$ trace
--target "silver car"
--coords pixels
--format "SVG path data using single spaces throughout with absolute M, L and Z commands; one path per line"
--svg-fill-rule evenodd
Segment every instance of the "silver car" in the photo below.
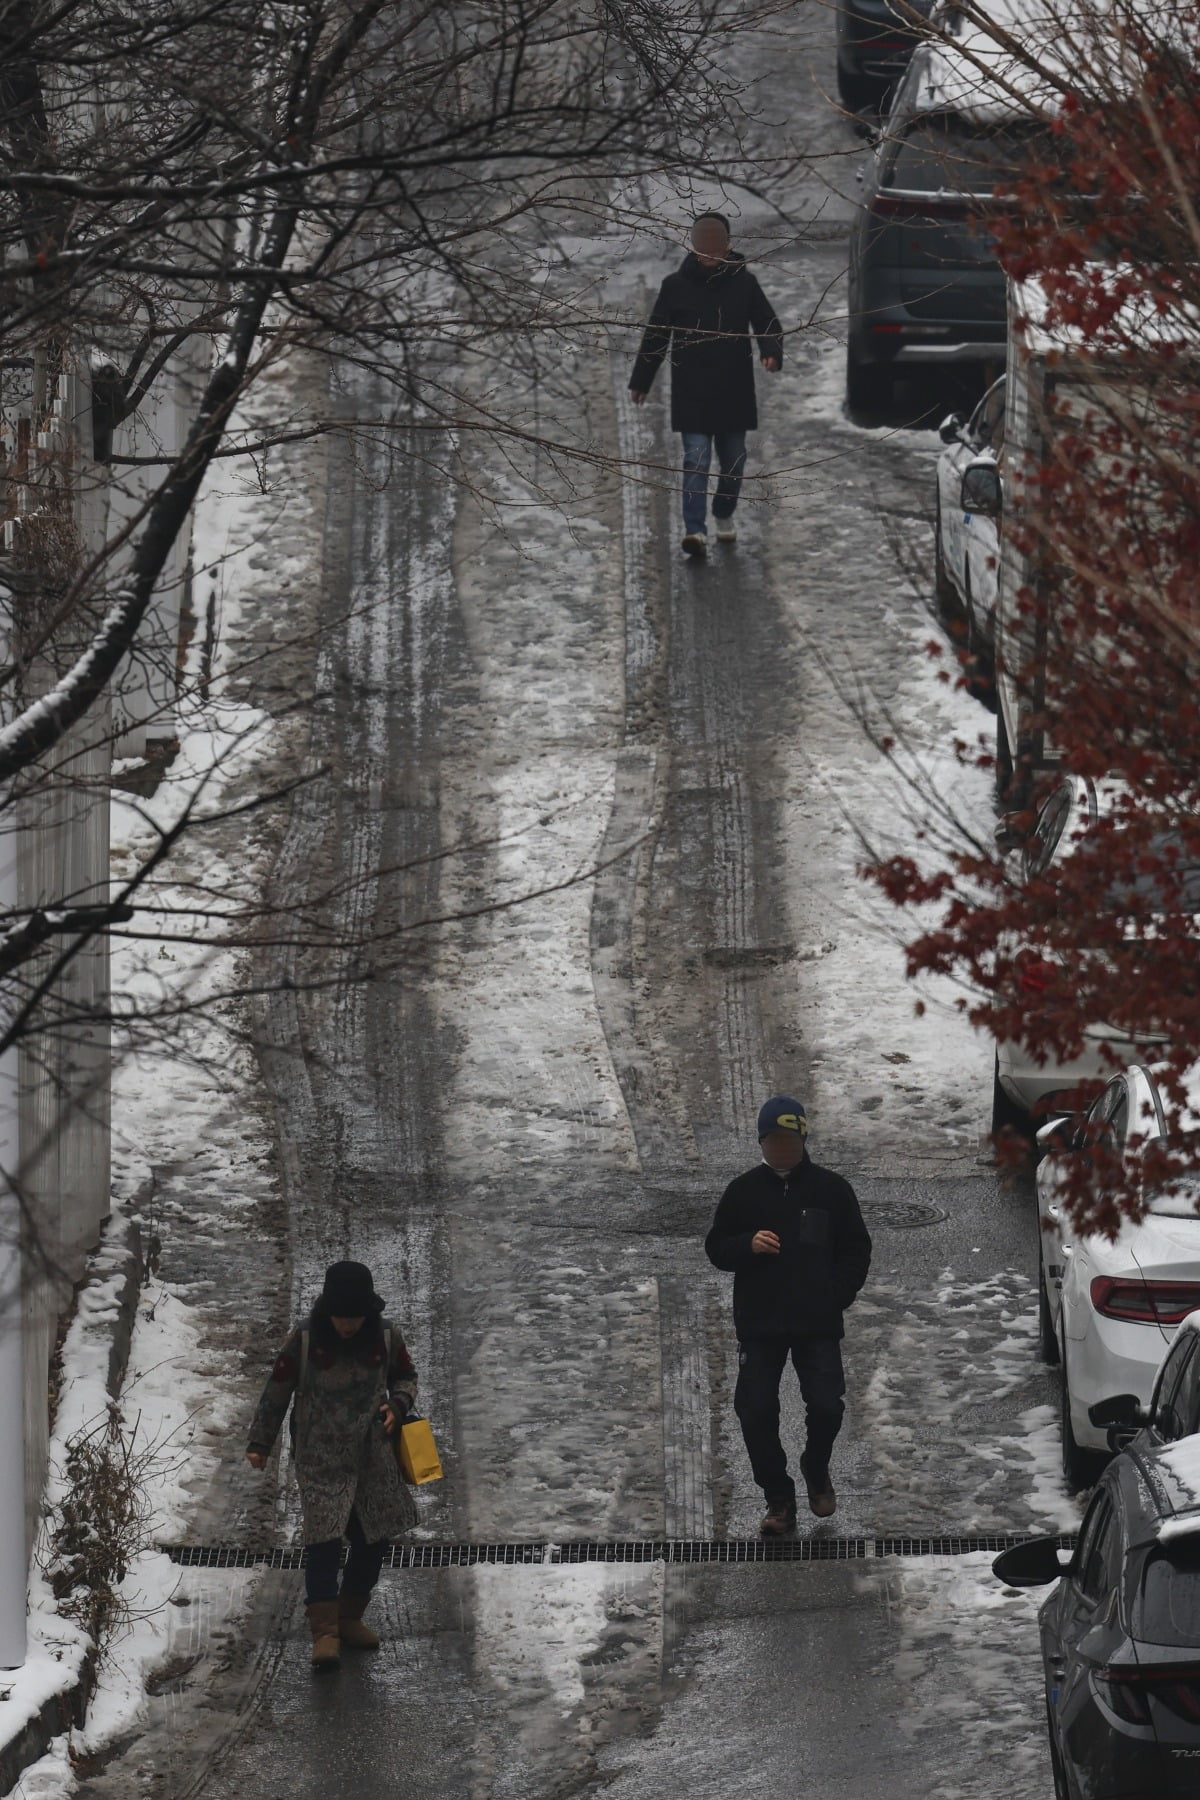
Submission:
M 1080 1055 L 1070 1061 L 1040 1060 L 1024 1046 L 1009 1042 L 997 1042 L 993 1104 L 993 1131 L 1009 1126 L 1024 1129 L 1031 1109 L 1043 1110 L 1054 1095 L 1089 1081 L 1101 1082 L 1117 1064 L 1140 1062 L 1161 1053 L 1165 1038 L 1149 1032 L 1134 1040 L 1110 1023 L 1098 1021 L 1085 1027 Z M 1042 800 L 1031 832 L 1010 847 L 1012 881 L 1021 884 L 1045 875 L 1070 856 L 1103 815 L 1111 813 L 1122 787 L 1115 781 L 1100 783 L 1064 772 Z M 1122 910 L 1131 922 L 1127 928 L 1132 940 L 1141 929 L 1131 921 L 1140 916 L 1148 931 L 1161 904 L 1161 886 L 1149 872 L 1131 888 L 1121 890 Z M 1017 960 L 1016 979 L 1020 993 L 1035 1010 L 1057 974 L 1055 967 L 1029 948 Z M 1174 903 L 1200 916 L 1200 870 L 1183 861 L 1177 871 L 1182 886 Z M 1154 844 L 1169 864 L 1175 838 L 1166 831 Z M 1010 845 L 1007 816 L 997 829 L 997 841 L 1003 848 Z M 1106 897 L 1100 894 L 1096 904 L 1104 906 Z

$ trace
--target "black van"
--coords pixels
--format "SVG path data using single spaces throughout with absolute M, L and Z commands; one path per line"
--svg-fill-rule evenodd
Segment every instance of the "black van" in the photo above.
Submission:
M 932 0 L 837 0 L 837 78 L 839 95 L 846 106 L 854 110 L 880 107 L 890 89 L 902 74 L 919 40 L 919 20 L 930 15 Z
M 1006 346 L 1006 286 L 987 228 L 987 213 L 1011 185 L 1015 170 L 1045 142 L 1034 120 L 1014 108 L 971 106 L 971 86 L 980 79 L 970 65 L 960 66 L 958 46 L 926 44 L 917 50 L 901 82 L 869 166 L 859 174 L 864 187 L 850 242 L 846 394 L 852 408 L 886 402 L 895 378 L 906 370 L 967 363 L 1001 373 Z

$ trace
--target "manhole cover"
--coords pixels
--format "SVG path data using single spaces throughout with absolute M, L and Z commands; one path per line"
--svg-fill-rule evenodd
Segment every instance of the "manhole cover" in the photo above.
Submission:
M 707 947 L 703 952 L 704 961 L 711 966 L 720 968 L 741 969 L 769 968 L 792 960 L 796 952 L 795 944 L 777 944 L 773 945 L 744 945 Z
M 945 1221 L 949 1214 L 928 1202 L 881 1202 L 870 1208 L 867 1216 L 869 1224 L 886 1229 L 908 1229 L 939 1224 Z

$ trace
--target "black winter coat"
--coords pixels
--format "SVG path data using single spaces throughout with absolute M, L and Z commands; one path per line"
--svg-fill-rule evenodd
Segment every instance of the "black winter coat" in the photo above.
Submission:
M 714 1266 L 734 1273 L 733 1305 L 738 1340 L 762 1337 L 843 1337 L 843 1311 L 852 1303 L 867 1277 L 872 1247 L 853 1189 L 842 1177 L 812 1163 L 807 1154 L 800 1165 L 783 1178 L 763 1163 L 730 1183 L 721 1199 L 704 1248 Z M 758 1230 L 774 1230 L 782 1243 L 779 1255 L 755 1254 L 750 1243 Z
M 628 384 L 634 392 L 648 392 L 666 355 L 671 350 L 671 422 L 673 431 L 713 433 L 751 430 L 758 427 L 751 332 L 757 338 L 759 355 L 783 361 L 782 326 L 740 253 L 731 251 L 726 262 L 709 271 L 690 252 L 678 271 L 663 281 Z

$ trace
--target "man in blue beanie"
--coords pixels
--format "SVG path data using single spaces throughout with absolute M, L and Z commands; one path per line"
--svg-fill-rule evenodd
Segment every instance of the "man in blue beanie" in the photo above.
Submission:
M 734 1274 L 733 1303 L 740 1358 L 735 1403 L 755 1480 L 764 1492 L 768 1508 L 759 1528 L 764 1535 L 784 1535 L 796 1526 L 796 1494 L 779 1433 L 779 1384 L 790 1353 L 806 1408 L 807 1443 L 799 1462 L 812 1512 L 821 1519 L 833 1515 L 837 1503 L 828 1465 L 844 1412 L 844 1382 L 840 1346 L 844 1332 L 843 1313 L 860 1291 L 870 1267 L 871 1243 L 853 1189 L 843 1178 L 812 1163 L 806 1151 L 807 1119 L 804 1106 L 792 1097 L 780 1094 L 765 1103 L 757 1117 L 761 1164 L 728 1184 L 704 1246 L 713 1265 Z

